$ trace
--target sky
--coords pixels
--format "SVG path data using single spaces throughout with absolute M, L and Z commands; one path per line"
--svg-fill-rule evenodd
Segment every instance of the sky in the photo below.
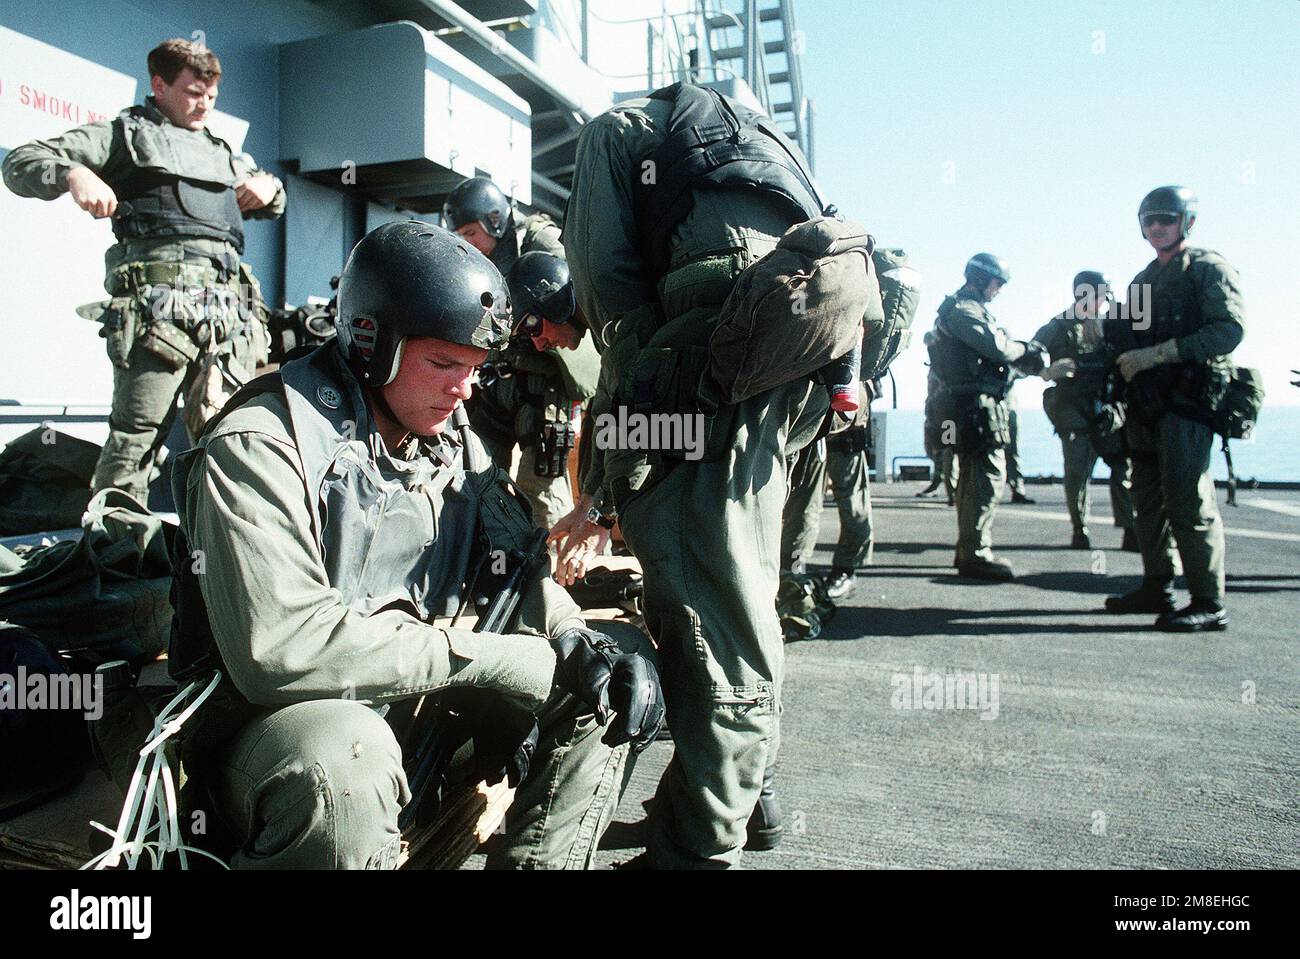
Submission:
M 1220 252 L 1240 273 L 1247 311 L 1246 335 L 1235 361 L 1264 370 L 1268 404 L 1300 405 L 1300 390 L 1290 386 L 1287 372 L 1300 362 L 1300 0 L 1141 0 L 1053 0 L 795 0 L 797 26 L 805 33 L 804 86 L 815 105 L 815 165 L 824 194 L 886 245 L 904 247 L 924 279 L 913 347 L 894 364 L 899 407 L 918 408 L 924 403 L 925 350 L 919 341 L 945 295 L 960 286 L 964 263 L 975 251 L 990 251 L 1008 260 L 1013 279 L 990 308 L 1016 338 L 1027 338 L 1070 302 L 1070 280 L 1081 269 L 1100 269 L 1125 286 L 1154 255 L 1139 232 L 1135 211 L 1146 192 L 1165 183 L 1187 184 L 1200 196 L 1200 214 L 1191 242 Z M 1042 382 L 1028 379 L 1017 388 L 1021 406 L 1037 405 Z

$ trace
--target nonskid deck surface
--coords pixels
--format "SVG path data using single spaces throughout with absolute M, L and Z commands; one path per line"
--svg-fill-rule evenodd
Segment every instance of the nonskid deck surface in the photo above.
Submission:
M 1110 616 L 1100 611 L 1105 595 L 1137 584 L 1140 557 L 1120 551 L 1105 486 L 1093 486 L 1092 552 L 1073 551 L 1061 486 L 1030 486 L 1035 506 L 1002 506 L 994 523 L 997 549 L 1014 563 L 1019 577 L 1013 584 L 979 584 L 954 576 L 955 512 L 938 500 L 916 500 L 919 483 L 873 486 L 876 558 L 820 639 L 788 646 L 777 784 L 787 821 L 787 836 L 775 851 L 745 855 L 749 868 L 1296 868 L 1300 863 L 1300 677 L 1295 648 L 1300 622 L 1300 494 L 1288 491 L 1244 491 L 1236 508 L 1220 505 L 1227 528 L 1229 630 L 1203 637 L 1149 631 L 1152 616 Z M 642 801 L 651 795 L 673 747 L 657 743 L 642 756 L 599 858 L 602 866 L 640 851 Z M 828 502 L 815 560 L 828 565 L 839 523 Z M 969 682 L 947 693 L 945 678 Z
M 1220 505 L 1228 530 L 1228 631 L 1201 637 L 1151 632 L 1149 616 L 1112 617 L 1100 611 L 1103 597 L 1137 583 L 1139 557 L 1119 551 L 1120 532 L 1109 525 L 1106 489 L 1094 486 L 1093 552 L 1073 551 L 1061 487 L 1031 486 L 1036 506 L 1002 506 L 995 523 L 996 548 L 1015 563 L 1019 578 L 1008 585 L 958 580 L 951 567 L 956 514 L 940 500 L 916 500 L 919 483 L 874 486 L 875 565 L 864 572 L 821 638 L 788 646 L 778 788 L 786 815 L 787 835 L 775 851 L 745 855 L 749 868 L 886 868 L 897 867 L 1268 868 L 1300 866 L 1300 674 L 1294 650 L 1300 619 L 1300 492 L 1243 491 L 1237 509 Z M 0 865 L 74 865 L 89 858 L 87 819 L 114 822 L 120 801 L 114 788 L 92 770 L 77 791 L 0 827 Z M 601 868 L 639 853 L 644 843 L 643 810 L 674 747 L 658 742 L 642 755 L 596 862 Z M 815 562 L 827 564 L 839 527 L 834 507 L 827 504 Z

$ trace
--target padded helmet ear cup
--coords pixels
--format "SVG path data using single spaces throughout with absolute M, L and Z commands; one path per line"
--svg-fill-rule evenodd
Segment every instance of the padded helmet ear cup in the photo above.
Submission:
M 428 337 L 489 350 L 503 344 L 510 334 L 510 300 L 505 280 L 495 266 L 462 238 L 438 226 L 418 221 L 388 223 L 367 234 L 354 248 L 341 275 L 338 288 L 337 346 L 362 383 L 385 385 L 395 376 L 403 342 L 408 335 Z

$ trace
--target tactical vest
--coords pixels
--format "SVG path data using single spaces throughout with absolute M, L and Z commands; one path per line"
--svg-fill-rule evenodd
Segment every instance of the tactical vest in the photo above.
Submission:
M 933 370 L 944 392 L 954 396 L 969 396 L 977 394 L 987 394 L 1003 400 L 1009 394 L 1012 382 L 1011 369 L 1007 364 L 984 357 L 947 331 L 946 322 L 953 313 L 959 299 L 965 299 L 960 291 L 945 298 L 939 309 L 932 342 L 929 346 Z M 986 309 L 980 304 L 986 319 L 991 319 Z
M 441 437 L 421 442 L 421 455 L 411 460 L 374 452 L 371 420 L 359 384 L 340 360 L 334 344 L 328 344 L 245 386 L 206 428 L 205 436 L 232 411 L 262 393 L 283 391 L 312 511 L 312 532 L 330 583 L 346 606 L 363 616 L 395 606 L 422 620 L 453 615 L 460 603 L 468 570 L 487 548 L 512 548 L 530 529 L 526 504 L 511 503 L 509 494 L 495 484 L 496 471 L 470 472 L 465 467 L 463 446 Z M 176 539 L 173 625 L 168 666 L 177 680 L 185 680 L 222 665 L 182 528 Z M 198 447 L 178 456 L 171 483 L 180 512 L 185 510 L 188 476 L 202 450 Z
M 237 177 L 230 146 L 205 130 L 193 131 L 179 127 L 162 117 L 154 107 L 136 105 L 120 113 L 116 121 L 131 167 L 109 182 L 121 203 L 127 204 L 125 211 L 114 217 L 112 223 L 115 237 L 120 241 L 142 238 L 197 237 L 228 241 L 242 255 L 244 244 L 242 221 L 234 188 Z
M 653 284 L 667 272 L 671 259 L 670 242 L 674 228 L 691 212 L 694 192 L 710 189 L 759 190 L 788 206 L 791 225 L 817 217 L 826 211 L 805 158 L 800 151 L 770 119 L 706 87 L 680 81 L 650 94 L 650 98 L 674 104 L 663 142 L 635 168 L 634 212 L 642 261 L 648 267 L 647 279 Z
M 1133 292 L 1126 306 L 1127 317 L 1122 315 L 1106 328 L 1119 334 L 1114 338 L 1120 350 L 1149 347 L 1194 333 L 1205 326 L 1199 287 L 1200 272 L 1195 267 L 1206 250 L 1190 249 L 1166 265 L 1150 264 L 1135 280 L 1133 284 L 1141 290 L 1149 283 L 1151 292 L 1147 307 L 1149 323 L 1135 323 Z M 1136 375 L 1125 390 L 1132 413 L 1147 422 L 1154 422 L 1168 409 L 1188 418 L 1208 422 L 1211 406 L 1217 398 L 1210 395 L 1214 371 L 1225 373 L 1231 365 L 1222 359 L 1211 359 L 1204 362 L 1183 361 L 1161 365 Z M 1226 374 L 1216 379 L 1226 383 Z

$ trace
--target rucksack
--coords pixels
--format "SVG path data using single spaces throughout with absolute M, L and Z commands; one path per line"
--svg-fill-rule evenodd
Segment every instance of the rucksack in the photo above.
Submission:
M 860 226 L 832 217 L 820 217 L 791 227 L 772 251 L 741 273 L 723 306 L 709 342 L 708 372 L 724 403 L 738 403 L 766 390 L 814 373 L 859 345 L 865 327 L 867 341 L 875 343 L 883 322 L 883 309 L 872 258 L 873 240 Z
M 921 274 L 908 265 L 908 255 L 900 248 L 876 248 L 872 255 L 883 308 L 883 322 L 878 332 L 867 330 L 864 338 L 861 362 L 861 378 L 866 381 L 885 374 L 894 359 L 910 345 L 912 323 L 919 307 Z
M 688 215 L 693 204 L 693 193 L 703 189 L 741 189 L 762 191 L 788 208 L 791 225 L 831 212 L 822 201 L 805 157 L 770 118 L 697 83 L 679 82 L 650 94 L 649 98 L 674 103 L 663 143 L 644 161 L 635 180 L 634 209 L 641 254 L 652 284 L 667 273 L 671 257 L 670 240 L 674 228 Z

